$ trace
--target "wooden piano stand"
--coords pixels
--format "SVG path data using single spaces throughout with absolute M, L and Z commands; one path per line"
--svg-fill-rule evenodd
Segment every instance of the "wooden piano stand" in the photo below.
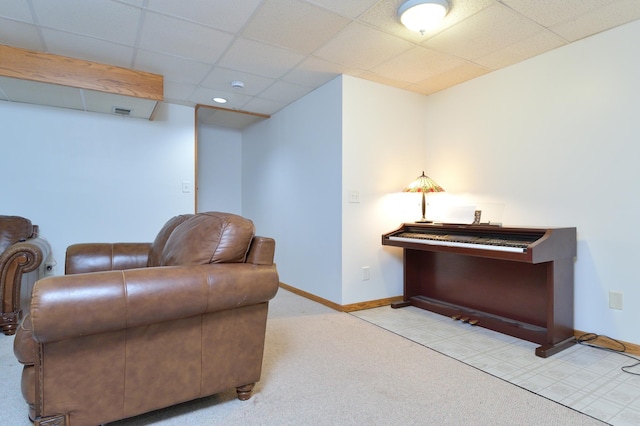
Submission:
M 485 249 L 435 246 L 384 239 L 397 232 L 383 235 L 383 244 L 403 247 L 404 277 L 404 290 L 403 301 L 392 305 L 393 309 L 411 305 L 536 343 L 540 345 L 535 351 L 536 356 L 545 358 L 575 344 L 573 324 L 573 289 L 575 245 L 575 228 L 560 228 L 553 230 L 542 230 L 540 236 L 523 253 L 500 253 Z M 530 231 L 512 228 L 499 230 L 503 236 L 509 232 Z M 477 230 L 470 228 L 464 232 L 472 233 Z

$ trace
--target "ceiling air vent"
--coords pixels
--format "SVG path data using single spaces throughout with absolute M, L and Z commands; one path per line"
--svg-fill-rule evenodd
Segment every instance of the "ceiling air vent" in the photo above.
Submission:
M 112 112 L 115 114 L 125 116 L 130 116 L 132 111 L 131 109 L 127 108 L 119 107 L 115 107 L 115 105 L 112 109 Z

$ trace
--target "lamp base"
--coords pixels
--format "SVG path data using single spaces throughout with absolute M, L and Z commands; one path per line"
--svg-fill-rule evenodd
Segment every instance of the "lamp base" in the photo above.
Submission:
M 424 219 L 419 219 L 421 220 L 416 220 L 415 223 L 433 223 L 433 221 Z

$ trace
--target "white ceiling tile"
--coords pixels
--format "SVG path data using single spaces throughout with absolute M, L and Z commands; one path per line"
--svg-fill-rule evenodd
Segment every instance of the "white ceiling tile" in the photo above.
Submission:
M 596 9 L 559 24 L 551 27 L 552 31 L 569 41 L 575 41 L 586 37 L 640 18 L 640 0 L 619 0 L 602 8 Z
M 277 81 L 259 95 L 260 98 L 281 103 L 288 104 L 305 95 L 314 89 L 312 87 L 302 86 L 281 81 Z
M 131 67 L 134 49 L 130 47 L 90 37 L 81 36 L 49 29 L 42 29 L 42 33 L 47 42 L 47 51 L 54 54 L 66 56 L 128 68 Z
M 543 31 L 541 27 L 504 6 L 496 5 L 484 9 L 460 23 L 451 27 L 435 36 L 424 43 L 426 46 L 470 60 L 504 48 L 511 44 L 532 36 L 536 33 Z
M 350 67 L 363 70 L 367 70 L 413 47 L 410 42 L 358 23 L 353 23 L 322 47 L 314 52 L 314 56 Z
M 350 74 L 355 71 L 344 66 L 313 57 L 309 57 L 284 76 L 282 80 L 300 85 L 318 87 L 333 79 L 340 74 Z
M 358 77 L 371 81 L 383 84 L 383 85 L 405 89 L 412 84 L 404 80 L 398 80 L 386 77 L 378 74 L 374 72 L 367 71 L 362 73 Z
M 542 31 L 529 38 L 520 41 L 510 45 L 503 49 L 491 53 L 491 54 L 481 57 L 475 59 L 474 62 L 491 69 L 496 70 L 554 49 L 566 44 L 566 41 L 553 33 L 549 31 Z
M 286 106 L 286 104 L 255 97 L 250 100 L 244 107 L 244 110 L 253 112 L 263 114 L 271 115 L 277 112 Z
M 138 7 L 142 7 L 144 3 L 145 0 L 111 0 L 113 1 L 126 4 L 132 5 Z
M 458 67 L 447 71 L 439 75 L 430 78 L 415 84 L 408 87 L 410 90 L 425 94 L 430 94 L 486 74 L 492 70 L 469 63 L 466 63 Z
M 501 0 L 502 3 L 546 27 L 571 19 L 575 18 L 576 16 L 611 3 L 612 0 L 540 0 L 536 1 L 526 0 Z
M 442 28 L 445 29 L 462 21 L 488 7 L 495 4 L 497 0 L 449 0 L 450 9 L 442 23 Z
M 171 80 L 164 79 L 164 98 L 165 102 L 172 100 L 188 99 L 192 95 L 196 88 L 196 85 L 188 83 L 171 81 Z
M 197 22 L 214 28 L 229 32 L 237 32 L 241 30 L 263 0 L 191 0 L 187 3 L 175 0 L 150 0 L 148 3 L 148 9 Z
M 210 64 L 215 63 L 233 40 L 233 35 L 200 25 L 154 13 L 148 11 L 146 15 L 140 39 L 140 48 L 161 52 Z
M 0 0 L 0 17 L 7 17 L 29 23 L 34 23 L 33 17 L 27 1 Z
M 358 17 L 375 4 L 381 0 L 351 0 L 347 1 L 343 0 L 307 0 L 308 2 L 335 12 L 343 16 L 354 18 Z
M 236 40 L 220 61 L 219 65 L 226 68 L 233 69 L 269 78 L 279 78 L 289 70 L 304 59 L 304 56 L 294 52 L 248 39 L 241 38 Z
M 426 48 L 417 46 L 395 57 L 372 69 L 373 73 L 395 80 L 403 80 L 409 83 L 415 83 L 431 76 L 439 74 L 445 71 L 462 65 L 464 61 L 458 58 Z
M 133 45 L 136 39 L 138 23 L 140 18 L 140 9 L 118 3 L 102 0 L 89 1 L 83 0 L 31 0 L 38 22 L 42 26 L 95 37 L 111 41 Z M 95 6 L 99 2 L 99 8 Z
M 206 64 L 165 54 L 139 49 L 138 48 L 133 68 L 162 75 L 167 79 L 175 81 L 196 84 L 200 83 L 211 69 L 211 65 Z
M 310 53 L 324 43 L 349 24 L 351 20 L 320 8 L 297 0 L 266 0 L 262 6 L 242 32 L 243 36 L 293 50 L 300 53 Z
M 29 24 L 0 18 L 0 44 L 8 45 L 25 49 L 40 51 L 44 51 L 45 47 L 42 43 L 36 26 Z
M 202 86 L 213 89 L 226 90 L 241 91 L 241 93 L 248 95 L 257 95 L 271 85 L 276 80 L 242 72 L 219 67 L 215 67 L 202 82 Z M 233 89 L 230 83 L 234 81 L 241 81 L 246 86 L 242 89 Z

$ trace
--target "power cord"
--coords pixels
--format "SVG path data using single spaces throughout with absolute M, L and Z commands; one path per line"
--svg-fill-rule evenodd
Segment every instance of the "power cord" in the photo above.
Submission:
M 640 365 L 640 359 L 637 358 L 626 353 L 627 348 L 622 342 L 604 335 L 600 335 L 593 333 L 584 333 L 576 338 L 577 343 L 594 348 L 611 352 L 619 353 L 637 362 L 626 366 L 622 366 L 621 370 L 626 373 L 640 376 L 640 372 L 634 372 L 629 370 Z M 612 346 L 619 346 L 619 349 L 600 346 L 595 344 L 589 343 L 598 339 L 607 340 L 613 343 Z

